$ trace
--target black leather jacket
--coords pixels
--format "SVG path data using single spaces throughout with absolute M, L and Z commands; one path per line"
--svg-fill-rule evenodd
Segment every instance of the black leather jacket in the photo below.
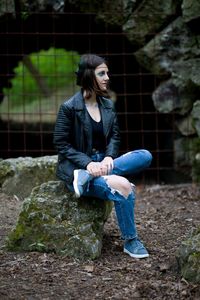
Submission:
M 61 105 L 57 117 L 54 133 L 54 137 L 53 141 L 58 153 L 57 177 L 67 183 L 71 183 L 73 179 L 73 173 L 74 169 L 86 169 L 87 165 L 92 161 L 91 157 L 92 153 L 92 130 L 89 117 L 84 104 L 84 101 L 81 90 Z M 99 100 L 104 133 L 106 140 L 106 147 L 105 156 L 111 156 L 112 158 L 116 158 L 118 154 L 120 141 L 119 126 L 118 128 L 117 116 L 114 107 L 113 101 L 102 97 Z

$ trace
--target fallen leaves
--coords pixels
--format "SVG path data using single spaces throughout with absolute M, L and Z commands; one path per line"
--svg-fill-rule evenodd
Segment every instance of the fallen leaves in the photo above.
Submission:
M 106 299 L 124 300 L 135 299 L 152 299 L 195 300 L 200 299 L 200 286 L 192 284 L 180 277 L 176 263 L 175 254 L 181 242 L 191 230 L 200 225 L 199 213 L 200 203 L 200 187 L 186 184 L 178 186 L 165 186 L 159 185 L 148 187 L 140 186 L 137 190 L 136 211 L 135 216 L 139 235 L 150 253 L 150 258 L 141 260 L 134 259 L 123 253 L 123 243 L 120 237 L 114 210 L 105 226 L 105 233 L 101 258 L 94 261 L 83 262 L 54 254 L 33 252 L 27 253 L 8 253 L 3 247 L 0 252 L 0 299 L 32 299 L 36 300 L 75 299 L 99 300 Z M 3 209 L 1 210 L 0 221 L 2 235 L 1 240 L 2 245 L 7 232 L 11 229 L 16 219 L 19 206 L 18 200 L 14 198 L 7 201 L 6 196 L 0 193 L 0 204 Z

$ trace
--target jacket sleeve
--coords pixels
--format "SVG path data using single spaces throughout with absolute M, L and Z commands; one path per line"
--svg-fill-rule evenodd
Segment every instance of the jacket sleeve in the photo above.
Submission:
M 106 149 L 105 156 L 111 156 L 113 159 L 117 157 L 119 153 L 120 141 L 120 132 L 119 128 L 117 115 L 114 109 L 113 107 L 113 109 L 114 117 L 112 127 L 110 132 L 107 138 L 107 145 Z
M 69 160 L 79 168 L 86 168 L 86 167 L 92 160 L 91 158 L 84 153 L 79 151 L 73 147 L 72 143 L 72 139 L 73 131 L 72 129 L 74 124 L 74 113 L 73 108 L 69 107 L 65 104 L 61 104 L 57 117 L 54 132 L 53 142 L 62 160 L 63 159 L 67 159 Z

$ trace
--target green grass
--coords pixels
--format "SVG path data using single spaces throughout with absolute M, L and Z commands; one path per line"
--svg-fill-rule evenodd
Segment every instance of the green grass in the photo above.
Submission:
M 4 88 L 3 92 L 5 96 L 4 100 L 0 106 L 0 112 L 2 119 L 9 119 L 21 121 L 26 117 L 26 121 L 30 121 L 40 119 L 48 115 L 48 120 L 51 114 L 55 115 L 61 102 L 66 98 L 70 97 L 78 89 L 75 85 L 75 73 L 80 56 L 75 52 L 68 52 L 64 49 L 51 48 L 47 51 L 43 50 L 37 53 L 30 54 L 30 58 L 32 63 L 37 70 L 44 81 L 47 88 L 51 96 L 45 97 L 41 91 L 36 81 L 22 61 L 18 65 L 14 70 L 16 75 L 11 81 L 11 88 Z

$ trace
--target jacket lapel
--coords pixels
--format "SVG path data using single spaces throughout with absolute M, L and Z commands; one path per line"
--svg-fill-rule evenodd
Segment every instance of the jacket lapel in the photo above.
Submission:
M 109 133 L 113 120 L 114 114 L 111 107 L 107 106 L 104 105 L 103 101 L 101 101 L 102 106 L 101 104 L 100 108 L 101 114 L 103 125 L 104 135 L 107 137 Z
M 87 138 L 89 144 L 93 140 L 91 139 L 92 133 L 91 123 L 90 122 L 89 115 L 86 110 L 85 107 L 83 97 L 81 92 L 78 92 L 76 95 L 75 105 L 75 109 L 78 117 L 82 124 L 83 124 L 83 128 Z M 114 114 L 110 105 L 106 105 L 102 98 L 100 98 L 100 110 L 103 124 L 103 128 L 105 137 L 109 136 L 108 135 L 113 122 Z
M 92 130 L 90 123 L 89 116 L 85 108 L 83 97 L 81 92 L 80 92 L 77 94 L 75 108 L 77 116 L 83 126 L 83 129 L 87 138 L 88 143 L 91 142 Z

